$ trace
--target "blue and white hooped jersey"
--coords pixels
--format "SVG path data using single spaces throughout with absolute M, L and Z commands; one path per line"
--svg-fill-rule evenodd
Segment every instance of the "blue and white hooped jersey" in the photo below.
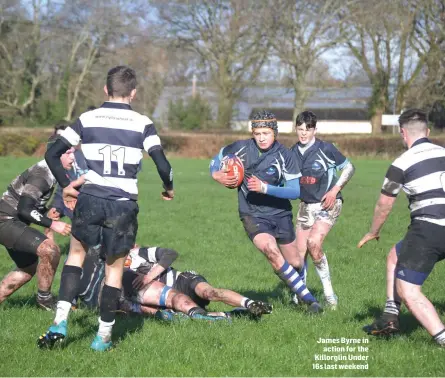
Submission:
M 238 190 L 239 210 L 241 216 L 248 215 L 260 217 L 291 214 L 292 208 L 290 200 L 254 192 L 250 192 L 247 187 L 247 179 L 254 175 L 264 182 L 274 186 L 284 186 L 286 182 L 294 179 L 298 179 L 301 175 L 298 164 L 293 154 L 284 146 L 280 143 L 276 141 L 268 151 L 262 152 L 258 148 L 254 139 L 250 139 L 237 141 L 229 145 L 222 148 L 220 152 L 220 159 L 229 154 L 234 154 L 240 158 L 243 163 L 245 171 L 245 176 L 243 182 Z
M 296 157 L 300 167 L 302 175 L 300 179 L 300 200 L 306 203 L 316 203 L 321 202 L 322 197 L 334 186 L 337 180 L 337 170 L 342 169 L 350 162 L 332 143 L 326 142 L 316 139 L 313 145 L 311 146 L 302 154 L 298 147 L 298 143 L 290 148 Z M 338 193 L 337 198 L 341 199 L 341 193 Z
M 108 199 L 126 199 L 137 200 L 138 191 L 137 184 L 137 174 L 140 162 L 143 156 L 142 150 L 149 152 L 162 148 L 160 140 L 152 121 L 147 117 L 132 110 L 130 104 L 106 102 L 99 108 L 83 113 L 72 126 L 66 129 L 60 136 L 72 145 L 76 145 L 81 141 L 81 149 L 88 167 L 88 171 L 85 176 L 86 181 L 80 192 Z

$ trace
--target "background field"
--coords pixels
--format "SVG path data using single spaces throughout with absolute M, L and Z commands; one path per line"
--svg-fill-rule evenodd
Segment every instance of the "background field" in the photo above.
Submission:
M 387 341 L 369 337 L 369 353 L 350 353 L 368 356 L 369 370 L 313 370 L 314 354 L 322 354 L 322 345 L 316 343 L 319 338 L 368 338 L 360 328 L 382 309 L 385 299 L 385 257 L 390 247 L 402 237 L 408 224 L 407 202 L 405 198 L 398 200 L 394 211 L 383 231 L 381 241 L 358 250 L 354 247 L 368 228 L 381 183 L 389 162 L 381 160 L 355 160 L 357 173 L 344 192 L 346 199 L 342 216 L 325 244 L 331 267 L 333 282 L 340 299 L 339 309 L 314 318 L 289 304 L 290 296 L 286 288 L 272 272 L 264 257 L 252 247 L 237 217 L 236 193 L 218 186 L 207 175 L 207 160 L 171 159 L 175 172 L 176 199 L 170 203 L 160 200 L 160 181 L 151 162 L 145 161 L 140 183 L 139 243 L 143 245 L 161 245 L 176 249 L 181 253 L 175 266 L 180 269 L 194 269 L 206 276 L 214 286 L 231 288 L 251 297 L 270 301 L 274 306 L 274 313 L 261 321 L 235 320 L 231 325 L 190 322 L 174 325 L 136 318 L 118 318 L 115 335 L 116 349 L 109 353 L 97 354 L 88 349 L 97 327 L 97 315 L 80 309 L 69 318 L 69 343 L 65 349 L 49 352 L 36 349 L 36 340 L 52 321 L 54 315 L 36 309 L 33 295 L 36 289 L 34 280 L 0 306 L 0 351 L 2 376 L 140 376 L 342 376 L 432 376 L 445 375 L 444 350 L 436 347 L 425 330 L 406 311 L 400 316 L 404 335 Z M 1 158 L 0 190 L 4 190 L 12 178 L 35 162 L 36 158 Z M 443 264 L 437 267 L 425 285 L 425 291 L 444 317 L 445 305 L 442 279 L 445 269 Z M 4 248 L 0 246 L 0 275 L 6 274 L 13 265 Z M 312 266 L 309 272 L 309 286 L 319 298 L 323 292 Z M 66 252 L 68 240 L 60 238 L 62 247 Z M 221 305 L 211 305 L 211 309 L 220 310 L 228 307 Z M 57 293 L 60 274 L 60 268 L 54 288 Z

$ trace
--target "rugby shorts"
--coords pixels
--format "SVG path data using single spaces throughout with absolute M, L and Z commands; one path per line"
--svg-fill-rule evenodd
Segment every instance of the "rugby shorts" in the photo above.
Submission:
M 269 234 L 275 238 L 278 244 L 286 245 L 293 242 L 296 238 L 294 226 L 292 220 L 292 214 L 281 216 L 270 216 L 266 218 L 244 215 L 240 217 L 246 232 L 251 240 L 253 241 L 256 235 L 263 233 Z
M 396 277 L 404 281 L 417 285 L 422 285 L 433 269 L 436 263 L 445 259 L 445 248 L 444 237 L 445 227 L 426 221 L 413 219 L 402 242 L 397 244 L 396 252 L 398 248 L 398 261 L 396 267 Z
M 111 200 L 93 196 L 80 192 L 74 212 L 72 228 L 72 235 L 80 241 L 90 246 L 95 246 L 102 243 L 103 248 L 102 250 L 105 256 L 111 256 L 124 254 L 128 253 L 135 243 L 138 227 L 137 215 L 139 211 L 137 202 L 129 200 L 125 201 Z
M 299 227 L 305 229 L 311 228 L 318 221 L 326 223 L 333 227 L 337 220 L 340 215 L 342 207 L 342 199 L 336 199 L 333 208 L 330 210 L 326 210 L 322 208 L 322 202 L 314 203 L 310 203 L 300 202 L 299 209 L 296 218 L 296 227 Z

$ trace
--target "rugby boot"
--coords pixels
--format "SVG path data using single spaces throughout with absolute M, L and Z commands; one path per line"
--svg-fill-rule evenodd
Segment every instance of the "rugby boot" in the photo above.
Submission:
M 338 299 L 337 295 L 333 294 L 332 296 L 325 296 L 325 308 L 327 308 L 331 310 L 336 310 L 338 305 Z
M 55 345 L 60 345 L 65 338 L 67 334 L 67 323 L 65 319 L 57 325 L 54 324 L 50 326 L 47 332 L 40 336 L 37 342 L 37 346 L 42 349 L 52 349 Z
M 56 298 L 51 295 L 45 298 L 43 298 L 38 295 L 37 294 L 36 299 L 36 300 L 38 307 L 42 309 L 47 311 L 51 311 L 55 312 L 57 308 L 57 298 Z
M 265 302 L 259 301 L 252 301 L 247 307 L 248 311 L 255 317 L 260 317 L 264 314 L 271 314 L 273 309 L 272 305 Z
M 387 313 L 383 313 L 380 317 L 375 320 L 372 324 L 364 326 L 362 329 L 370 335 L 379 336 L 381 335 L 386 336 L 400 332 L 399 325 L 399 319 L 397 315 Z
M 187 320 L 191 319 L 190 318 L 189 316 L 181 312 L 176 312 L 172 310 L 167 309 L 164 309 L 156 311 L 155 315 L 154 315 L 156 319 L 169 322 L 177 322 Z
M 96 351 L 103 352 L 111 349 L 112 348 L 112 344 L 111 340 L 109 341 L 105 341 L 101 336 L 97 335 L 96 336 L 90 346 L 91 348 L 92 349 Z

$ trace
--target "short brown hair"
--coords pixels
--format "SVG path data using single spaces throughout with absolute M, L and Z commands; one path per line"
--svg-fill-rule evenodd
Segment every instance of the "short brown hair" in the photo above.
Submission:
M 137 82 L 136 78 L 136 74 L 134 70 L 129 67 L 125 66 L 118 66 L 109 70 L 107 76 L 106 85 L 109 97 L 129 97 L 131 93 L 136 87 Z

